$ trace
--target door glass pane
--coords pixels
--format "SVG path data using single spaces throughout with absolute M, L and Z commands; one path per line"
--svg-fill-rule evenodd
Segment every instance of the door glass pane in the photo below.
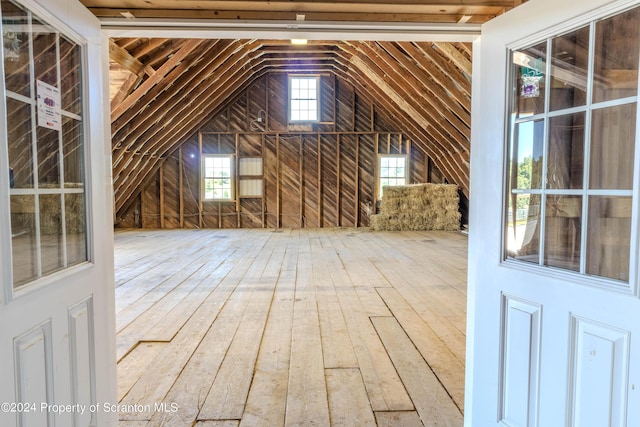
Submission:
M 630 239 L 631 225 L 632 201 L 631 197 L 590 196 L 588 212 L 589 218 L 588 225 L 589 233 L 587 243 L 587 274 L 625 281 L 629 280 Z
M 600 277 L 629 282 L 631 243 L 638 238 L 631 235 L 631 200 L 635 190 L 636 124 L 640 50 L 640 7 L 632 9 L 539 41 L 534 46 L 512 51 L 512 66 L 509 161 L 507 175 L 505 242 L 505 259 L 514 259 Z
M 545 230 L 545 254 L 544 261 L 545 265 L 577 271 L 580 269 L 580 249 L 582 222 L 582 196 L 548 195 L 546 199 Z
M 596 24 L 595 48 L 594 93 L 593 102 L 599 102 L 636 95 L 638 86 L 638 69 L 640 42 L 640 9 L 636 8 L 626 12 L 601 21 Z
M 540 204 L 541 196 L 536 194 L 512 194 L 508 201 L 509 209 L 507 235 L 507 247 L 508 257 L 524 261 L 535 263 L 539 263 L 539 253 L 540 241 L 539 237 L 540 215 Z
M 62 109 L 74 114 L 80 115 L 81 111 L 81 52 L 79 46 L 71 42 L 66 37 L 60 36 L 60 69 L 61 77 Z
M 62 228 L 61 199 L 61 195 L 57 194 L 40 195 L 39 207 L 41 246 L 42 274 L 45 275 L 60 269 L 64 266 L 63 251 Z
M 67 117 L 63 117 L 63 121 L 62 125 L 63 133 L 64 179 L 64 184 L 65 188 L 83 188 L 84 172 L 84 158 L 82 134 L 82 122 Z
M 518 51 L 513 52 L 514 77 L 515 83 L 515 92 L 514 113 L 517 118 L 543 113 L 545 101 L 545 77 L 546 41 L 535 46 Z
M 589 188 L 594 189 L 632 189 L 633 179 L 635 130 L 636 104 L 629 104 L 595 110 L 592 113 L 592 128 L 589 181 Z
M 511 171 L 512 175 L 511 188 L 526 189 L 536 189 L 542 187 L 542 169 L 544 146 L 544 122 L 541 120 L 521 123 L 515 125 L 512 151 L 515 156 L 511 163 Z
M 10 182 L 10 188 L 33 188 L 34 184 L 33 179 L 34 174 L 33 167 L 32 140 L 31 106 L 27 104 L 8 98 L 7 101 L 7 119 L 8 127 L 7 131 L 8 141 L 8 149 L 10 173 Z
M 37 277 L 37 265 L 35 213 L 35 200 L 33 195 L 13 195 L 10 197 L 11 209 L 12 247 L 13 251 L 12 256 L 14 285 L 18 286 Z
M 65 209 L 66 231 L 67 258 L 67 264 L 70 266 L 83 262 L 87 260 L 86 237 L 85 202 L 83 193 L 65 194 Z
M 9 1 L 1 1 L 3 35 L 2 33 L 5 74 L 6 89 L 13 92 L 29 97 L 30 91 L 29 42 L 28 21 L 28 15 L 26 11 L 19 6 Z
M 34 14 L 6 0 L 1 0 L 2 4 L 4 63 L 8 90 L 3 95 L 7 107 L 4 119 L 9 163 L 11 208 L 12 261 L 13 289 L 19 288 L 41 277 L 88 260 L 85 181 L 85 140 L 83 118 L 83 47 Z M 54 93 L 48 98 L 57 98 L 59 88 L 60 100 L 40 99 L 52 86 Z M 38 112 L 39 103 L 49 107 L 49 116 Z
M 53 86 L 58 87 L 57 60 L 57 32 L 50 26 L 34 18 L 32 26 L 33 30 L 34 56 L 34 65 L 35 79 L 42 81 Z
M 60 183 L 59 154 L 59 132 L 51 129 L 38 126 L 36 132 L 37 136 L 38 158 L 38 179 L 40 187 L 49 188 L 58 187 Z
M 547 188 L 554 189 L 578 189 L 583 187 L 584 139 L 585 112 L 553 117 L 549 119 L 549 149 L 547 171 Z
M 551 85 L 550 92 L 550 110 L 556 110 L 585 105 L 587 84 L 589 41 L 589 26 L 583 28 L 562 36 L 552 39 L 552 46 Z

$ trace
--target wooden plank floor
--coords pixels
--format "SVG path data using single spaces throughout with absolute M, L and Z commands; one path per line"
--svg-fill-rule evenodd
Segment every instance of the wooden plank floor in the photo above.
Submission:
M 142 426 L 462 426 L 464 380 L 467 240 L 464 234 L 441 232 L 372 232 L 360 229 L 251 230 L 152 230 L 118 231 L 115 238 L 117 337 L 120 425 L 125 427 Z

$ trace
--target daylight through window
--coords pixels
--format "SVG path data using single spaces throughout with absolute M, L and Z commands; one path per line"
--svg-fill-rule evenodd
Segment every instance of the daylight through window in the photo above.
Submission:
M 233 200 L 232 172 L 232 156 L 217 156 L 209 155 L 204 157 L 204 198 L 207 200 Z
M 290 97 L 289 101 L 290 109 L 290 121 L 297 122 L 314 122 L 319 120 L 318 114 L 319 108 L 319 77 L 315 76 L 291 76 L 289 81 L 290 85 Z
M 382 197 L 384 186 L 397 186 L 406 184 L 406 177 L 407 173 L 406 168 L 406 156 L 399 156 L 380 156 L 379 161 L 379 196 Z

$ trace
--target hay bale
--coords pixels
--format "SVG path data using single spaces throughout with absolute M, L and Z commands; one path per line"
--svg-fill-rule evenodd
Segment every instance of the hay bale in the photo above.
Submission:
M 458 210 L 459 200 L 457 185 L 427 183 L 402 186 L 384 187 L 380 214 L 372 215 L 370 225 L 376 231 L 431 230 L 439 230 L 450 231 L 459 230 L 461 214 Z

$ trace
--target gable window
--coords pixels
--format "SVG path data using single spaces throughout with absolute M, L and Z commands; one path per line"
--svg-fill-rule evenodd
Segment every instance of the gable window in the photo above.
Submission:
M 319 121 L 319 76 L 289 76 L 289 118 L 291 122 L 315 122 Z
M 630 277 L 632 245 L 631 233 L 636 143 L 636 122 L 640 39 L 637 28 L 640 21 L 640 7 L 612 17 L 594 22 L 572 31 L 512 51 L 511 79 L 510 152 L 507 176 L 505 258 L 628 283 Z
M 379 157 L 379 169 L 378 174 L 379 178 L 378 183 L 379 193 L 379 197 L 382 197 L 384 187 L 389 186 L 398 186 L 406 184 L 407 179 L 406 156 L 402 155 L 385 155 Z
M 203 178 L 204 180 L 204 200 L 212 200 L 229 201 L 234 199 L 233 170 L 233 156 L 229 155 L 204 155 L 203 160 L 204 166 L 203 170 L 204 174 Z

